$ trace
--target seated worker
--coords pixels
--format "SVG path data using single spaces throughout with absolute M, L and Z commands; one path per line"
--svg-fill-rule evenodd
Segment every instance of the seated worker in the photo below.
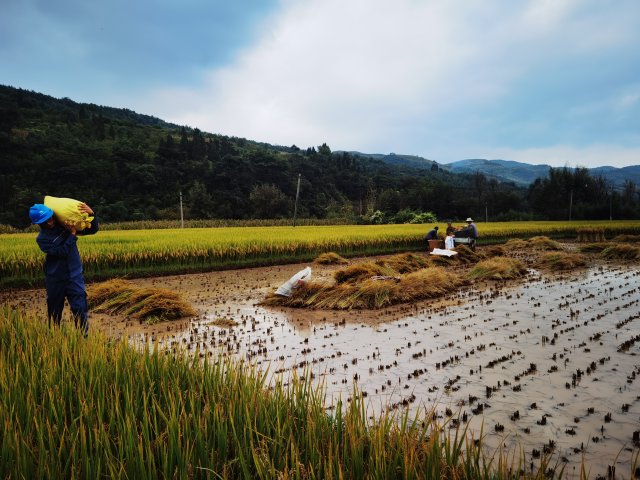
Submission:
M 429 231 L 425 237 L 425 240 L 438 240 L 438 231 L 439 227 L 437 226 L 436 226 L 431 230 Z

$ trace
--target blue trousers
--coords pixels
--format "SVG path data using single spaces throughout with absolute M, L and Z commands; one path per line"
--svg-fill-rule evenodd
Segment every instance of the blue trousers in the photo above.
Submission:
M 88 306 L 84 281 L 82 277 L 62 280 L 46 279 L 47 305 L 49 324 L 50 326 L 53 319 L 54 325 L 60 325 L 61 322 L 65 299 L 67 299 L 69 303 L 76 327 L 81 328 L 85 336 L 88 334 Z

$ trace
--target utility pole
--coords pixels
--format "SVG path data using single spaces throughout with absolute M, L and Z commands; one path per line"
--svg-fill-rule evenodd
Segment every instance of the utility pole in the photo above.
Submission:
M 485 203 L 485 222 L 488 223 L 488 208 L 486 200 Z
M 570 197 L 569 214 L 569 221 L 571 221 L 572 217 L 572 207 L 573 193 L 573 189 L 571 189 L 570 193 Z
M 609 194 L 610 200 L 609 204 L 610 208 L 610 216 L 609 220 L 612 221 L 612 204 L 613 190 L 613 186 L 610 190 L 610 196 Z
M 182 197 L 182 193 L 180 190 L 179 194 L 180 202 L 180 212 L 181 224 L 181 228 L 184 228 L 184 224 L 183 207 Z
M 295 202 L 294 211 L 293 223 L 293 227 L 295 227 L 296 223 L 297 213 L 299 194 L 300 188 L 301 174 L 299 173 L 298 175 L 297 186 Z

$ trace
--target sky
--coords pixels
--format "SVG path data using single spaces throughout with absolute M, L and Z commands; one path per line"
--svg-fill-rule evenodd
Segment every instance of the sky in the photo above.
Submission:
M 205 131 L 281 145 L 305 148 L 326 143 L 333 150 L 416 155 L 443 163 L 470 158 L 502 159 L 556 166 L 640 165 L 640 4 L 637 0 L 212 0 L 2 0 L 0 19 L 0 83 L 82 102 L 128 109 Z

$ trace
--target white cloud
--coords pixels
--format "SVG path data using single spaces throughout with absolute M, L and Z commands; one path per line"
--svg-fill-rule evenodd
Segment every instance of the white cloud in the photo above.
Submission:
M 283 0 L 278 11 L 264 21 L 255 43 L 240 53 L 230 65 L 208 72 L 197 90 L 169 88 L 154 91 L 132 102 L 137 110 L 148 112 L 174 122 L 198 127 L 204 130 L 285 145 L 311 146 L 326 142 L 334 149 L 412 153 L 439 160 L 438 152 L 447 149 L 459 159 L 468 146 L 462 127 L 493 126 L 500 119 L 483 119 L 484 111 L 511 98 L 518 80 L 540 76 L 546 81 L 553 81 L 555 72 L 545 69 L 550 58 L 562 63 L 563 56 L 584 55 L 588 63 L 590 48 L 604 49 L 629 41 L 638 9 L 624 0 L 625 7 L 616 9 L 576 0 L 531 0 L 524 4 L 500 1 L 461 1 L 311 0 L 305 1 Z M 580 154 L 580 147 L 529 149 L 524 145 L 523 150 L 513 149 L 514 154 L 533 159 L 535 153 Z M 460 156 L 451 152 L 451 139 L 458 141 Z M 635 15 L 624 16 L 624 8 L 634 8 Z M 475 158 L 488 148 L 478 144 Z M 630 104 L 638 100 L 630 96 L 620 102 Z M 516 112 L 506 122 L 528 113 Z M 544 139 L 536 138 L 535 145 L 545 144 Z M 437 145 L 438 137 L 450 144 Z M 551 161 L 538 158 L 536 163 Z

